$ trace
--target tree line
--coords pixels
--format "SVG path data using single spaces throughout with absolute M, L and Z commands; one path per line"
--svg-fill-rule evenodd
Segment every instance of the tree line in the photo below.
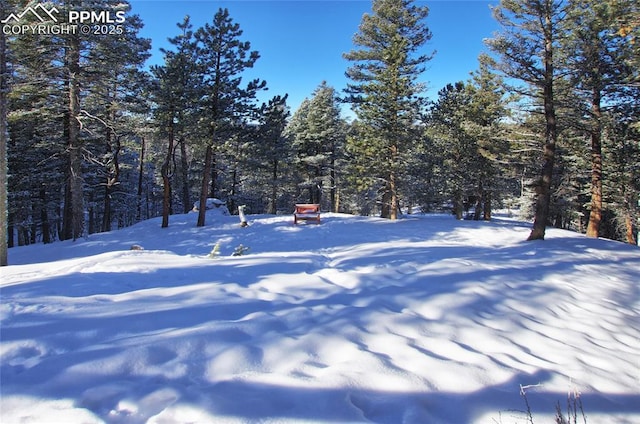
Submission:
M 348 85 L 340 92 L 323 81 L 292 114 L 284 92 L 259 105 L 257 95 L 268 86 L 262 79 L 245 80 L 245 74 L 260 58 L 226 8 L 218 9 L 211 22 L 195 29 L 188 17 L 178 23 L 161 65 L 146 67 L 152 43 L 139 35 L 143 24 L 125 0 L 69 0 L 53 3 L 62 11 L 78 8 L 127 14 L 120 35 L 80 34 L 0 34 L 0 136 L 3 165 L 3 234 L 8 246 L 70 239 L 127 226 L 149 217 L 162 216 L 162 227 L 169 226 L 171 214 L 187 212 L 210 197 L 225 199 L 231 211 L 244 204 L 251 213 L 290 213 L 295 202 L 320 203 L 323 210 L 396 218 L 411 211 L 451 211 L 457 218 L 491 219 L 492 209 L 510 207 L 535 222 L 529 239 L 541 239 L 548 224 L 634 243 L 640 216 L 640 147 L 639 6 L 631 0 L 503 0 L 492 11 L 503 29 L 487 42 L 490 53 L 479 56 L 479 65 L 467 81 L 453 81 L 440 90 L 436 99 L 427 99 L 422 77 L 434 53 L 429 51 L 428 7 L 409 0 L 373 0 L 371 12 L 364 15 L 350 52 L 346 52 Z M 24 9 L 25 1 L 3 1 L 0 11 L 4 17 Z M 356 119 L 341 117 L 342 104 L 350 103 Z M 199 208 L 197 226 L 206 226 L 204 208 Z

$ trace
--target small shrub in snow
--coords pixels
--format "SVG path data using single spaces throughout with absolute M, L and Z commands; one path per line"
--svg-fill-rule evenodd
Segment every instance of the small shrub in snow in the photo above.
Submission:
M 556 405 L 556 414 L 554 420 L 555 424 L 578 424 L 578 414 L 582 417 L 581 422 L 584 424 L 588 424 L 581 399 L 580 392 L 574 388 L 573 391 L 569 390 L 567 398 L 567 416 L 564 415 L 560 402 L 558 401 Z M 525 402 L 526 410 L 524 411 L 518 411 L 526 416 L 526 423 L 531 424 L 535 424 L 533 415 L 527 395 L 527 390 L 533 388 L 542 387 L 542 384 L 536 384 L 534 385 L 520 385 L 520 394 Z M 499 414 L 500 418 L 499 421 L 493 420 L 495 424 L 503 424 L 501 414 Z
M 586 424 L 587 422 L 581 398 L 580 393 L 576 388 L 573 392 L 569 391 L 567 398 L 567 417 L 565 418 L 559 400 L 556 406 L 556 411 L 555 424 L 577 424 L 579 411 L 583 422 Z
M 209 257 L 213 259 L 218 258 L 220 254 L 220 249 L 221 245 L 219 241 L 213 246 L 213 247 L 210 253 L 209 252 Z
M 248 247 L 246 247 L 241 244 L 238 246 L 237 246 L 232 254 L 232 256 L 241 256 L 248 252 L 250 248 Z

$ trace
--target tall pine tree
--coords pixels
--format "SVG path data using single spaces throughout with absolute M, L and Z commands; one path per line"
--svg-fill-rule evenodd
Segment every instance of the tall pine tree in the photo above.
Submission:
M 471 95 L 466 85 L 462 81 L 454 84 L 449 84 L 439 91 L 437 100 L 434 104 L 430 114 L 431 122 L 430 128 L 436 149 L 443 159 L 442 172 L 446 175 L 444 191 L 449 195 L 453 205 L 453 211 L 457 219 L 463 219 L 466 198 L 470 195 L 473 189 L 472 178 L 478 168 L 478 150 L 475 138 L 468 134 L 464 127 L 468 119 L 468 112 L 471 101 Z
M 603 147 L 605 133 L 604 122 L 607 109 L 611 110 L 616 104 L 625 103 L 631 100 L 626 93 L 629 89 L 626 83 L 633 79 L 633 68 L 628 65 L 633 56 L 632 44 L 624 33 L 619 31 L 620 22 L 628 21 L 630 11 L 633 7 L 630 1 L 624 0 L 617 2 L 586 0 L 572 0 L 570 4 L 568 18 L 564 23 L 568 26 L 569 34 L 564 50 L 570 53 L 567 58 L 567 65 L 570 71 L 577 96 L 581 101 L 579 105 L 579 116 L 584 117 L 582 122 L 577 123 L 577 127 L 584 130 L 590 141 L 591 177 L 589 217 L 586 235 L 598 238 L 603 217 Z
M 165 56 L 165 62 L 163 66 L 155 66 L 151 69 L 154 79 L 152 94 L 155 105 L 154 113 L 161 137 L 168 144 L 164 160 L 161 167 L 161 175 L 163 183 L 162 222 L 161 227 L 166 228 L 169 224 L 169 216 L 172 210 L 172 187 L 171 183 L 176 167 L 176 140 L 180 140 L 182 152 L 183 163 L 185 160 L 185 144 L 186 130 L 189 124 L 196 124 L 194 117 L 201 86 L 202 74 L 196 63 L 195 42 L 189 16 L 176 26 L 182 31 L 178 36 L 169 39 L 170 43 L 175 47 L 175 51 L 162 50 Z M 184 187 L 189 181 L 183 181 L 183 202 L 186 209 L 189 205 L 189 189 Z
M 554 91 L 555 82 L 558 77 L 558 44 L 562 37 L 561 21 L 565 18 L 564 2 L 557 0 L 503 0 L 494 10 L 494 16 L 504 30 L 488 42 L 489 46 L 501 58 L 496 67 L 506 76 L 522 82 L 524 86 L 517 89 L 541 102 L 545 119 L 542 172 L 537 185 L 537 200 L 533 227 L 528 240 L 544 239 L 546 226 L 549 221 L 549 215 L 558 130 L 556 113 L 557 103 Z
M 205 91 L 202 102 L 203 112 L 203 124 L 207 127 L 208 135 L 205 151 L 204 167 L 200 192 L 200 205 L 197 226 L 205 226 L 205 212 L 206 199 L 211 195 L 216 196 L 216 150 L 232 133 L 237 124 L 253 112 L 256 92 L 266 86 L 265 82 L 255 79 L 249 82 L 246 86 L 242 86 L 242 74 L 245 69 L 252 68 L 259 57 L 259 53 L 251 50 L 250 42 L 239 40 L 243 33 L 238 24 L 233 22 L 228 10 L 221 8 L 215 15 L 211 24 L 207 23 L 196 31 L 195 36 L 198 48 L 198 60 L 204 71 L 204 81 Z
M 281 186 L 283 169 L 291 158 L 291 150 L 289 141 L 284 133 L 290 112 L 286 102 L 288 97 L 285 93 L 284 97 L 279 95 L 275 96 L 265 104 L 262 105 L 260 115 L 260 127 L 258 139 L 254 149 L 255 155 L 259 168 L 265 169 L 269 176 L 270 193 L 268 198 L 267 213 L 273 214 L 277 214 L 279 193 L 278 190 Z
M 427 6 L 416 6 L 412 0 L 373 0 L 373 13 L 364 15 L 358 32 L 353 39 L 356 49 L 343 55 L 354 64 L 346 72 L 352 82 L 348 84 L 346 92 L 360 123 L 358 134 L 349 138 L 348 148 L 359 163 L 357 167 L 362 174 L 361 186 L 381 183 L 382 201 L 382 217 L 396 219 L 399 214 L 400 190 L 406 175 L 406 156 L 410 155 L 416 138 L 415 126 L 423 106 L 421 94 L 425 86 L 417 81 L 431 56 L 419 53 L 430 39 L 431 33 L 424 21 L 428 14 Z
M 142 23 L 136 16 L 126 15 L 121 34 L 21 34 L 10 38 L 10 48 L 15 59 L 13 72 L 15 83 L 10 94 L 10 129 L 15 153 L 29 149 L 31 161 L 39 164 L 37 172 L 20 167 L 21 156 L 9 165 L 16 171 L 11 183 L 15 188 L 11 224 L 16 226 L 19 237 L 29 221 L 34 223 L 28 237 L 35 242 L 38 222 L 43 242 L 50 241 L 52 231 L 61 239 L 75 239 L 88 232 L 108 228 L 111 222 L 111 194 L 121 191 L 121 143 L 133 140 L 134 126 L 130 121 L 132 115 L 144 111 L 140 101 L 143 79 L 141 69 L 150 44 L 137 36 Z M 130 8 L 127 1 L 69 0 L 56 6 L 62 16 L 73 8 L 110 12 L 128 12 Z M 127 214 L 127 201 L 123 200 L 120 216 Z M 16 199 L 21 193 L 30 193 L 22 199 Z M 85 225 L 85 216 L 89 216 L 89 226 Z
M 83 56 L 87 58 L 84 72 L 88 77 L 89 82 L 83 82 L 82 107 L 79 119 L 84 130 L 86 143 L 85 156 L 89 161 L 88 173 L 95 172 L 95 185 L 98 189 L 84 188 L 87 196 L 96 200 L 89 205 L 90 215 L 89 232 L 110 231 L 114 222 L 131 221 L 133 208 L 129 201 L 133 198 L 124 193 L 133 190 L 134 182 L 127 170 L 135 164 L 126 162 L 123 154 L 129 146 L 133 146 L 137 136 L 138 130 L 134 116 L 147 112 L 147 105 L 142 95 L 147 89 L 148 80 L 147 73 L 142 70 L 144 63 L 149 56 L 151 41 L 138 36 L 143 24 L 138 16 L 126 14 L 125 22 L 121 25 L 123 34 L 96 37 L 91 46 Z M 114 4 L 102 3 L 112 14 L 117 11 L 126 13 L 130 11 L 130 6 L 122 1 Z
M 340 116 L 340 107 L 335 89 L 329 86 L 323 81 L 315 90 L 311 99 L 306 99 L 294 115 L 287 129 L 287 133 L 291 136 L 293 148 L 296 152 L 295 163 L 302 195 L 308 194 L 304 201 L 311 203 L 322 204 L 324 187 L 329 186 L 329 201 L 327 205 L 330 210 L 337 211 L 338 205 L 338 164 L 343 151 L 345 135 L 345 122 Z

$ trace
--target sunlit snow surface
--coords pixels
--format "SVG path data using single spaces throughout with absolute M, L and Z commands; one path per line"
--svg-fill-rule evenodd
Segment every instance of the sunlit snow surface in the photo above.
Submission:
M 321 224 L 292 225 L 292 216 L 250 216 L 250 227 L 241 228 L 237 217 L 209 213 L 207 227 L 196 228 L 197 214 L 173 216 L 166 230 L 157 218 L 123 230 L 94 235 L 82 240 L 9 249 L 10 266 L 1 269 L 0 419 L 1 423 L 292 423 L 528 423 L 520 385 L 539 385 L 526 391 L 535 423 L 552 423 L 558 401 L 566 412 L 567 392 L 579 391 L 588 423 L 640 423 L 640 249 L 611 241 L 590 239 L 571 232 L 548 229 L 546 241 L 525 242 L 531 225 L 506 219 L 484 222 L 458 221 L 448 216 L 412 216 L 396 221 L 324 213 Z M 239 244 L 251 248 L 242 256 L 230 256 Z M 217 241 L 221 247 L 218 259 L 208 257 Z M 146 250 L 128 250 L 135 243 Z

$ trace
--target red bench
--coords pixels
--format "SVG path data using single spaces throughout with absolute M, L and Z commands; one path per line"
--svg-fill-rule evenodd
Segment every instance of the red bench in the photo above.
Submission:
M 298 224 L 299 221 L 315 221 L 318 225 L 320 222 L 320 204 L 296 204 L 294 212 L 294 224 Z

